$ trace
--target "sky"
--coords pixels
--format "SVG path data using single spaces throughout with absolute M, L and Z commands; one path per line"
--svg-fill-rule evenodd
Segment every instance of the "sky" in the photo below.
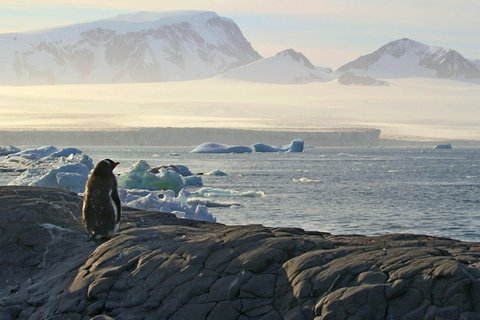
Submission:
M 231 18 L 235 21 L 255 49 L 263 56 L 267 57 L 285 49 L 292 48 L 305 54 L 315 65 L 336 68 L 362 55 L 370 53 L 388 42 L 406 37 L 431 45 L 453 48 L 469 59 L 480 59 L 480 20 L 478 16 L 480 9 L 480 1 L 476 0 L 297 0 L 178 0 L 172 1 L 146 0 L 2 0 L 0 6 L 0 33 L 22 32 L 108 18 L 120 14 L 142 11 L 201 10 L 216 11 L 219 15 Z

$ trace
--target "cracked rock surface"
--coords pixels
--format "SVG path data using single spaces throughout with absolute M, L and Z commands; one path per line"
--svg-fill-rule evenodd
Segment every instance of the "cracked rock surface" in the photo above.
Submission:
M 120 234 L 103 243 L 89 242 L 80 221 L 81 198 L 71 193 L 53 189 L 26 187 L 0 187 L 0 319 L 255 319 L 480 319 L 480 244 L 426 236 L 401 234 L 369 237 L 355 235 L 339 236 L 293 228 L 270 228 L 259 225 L 232 226 L 179 219 L 170 214 L 125 209 Z

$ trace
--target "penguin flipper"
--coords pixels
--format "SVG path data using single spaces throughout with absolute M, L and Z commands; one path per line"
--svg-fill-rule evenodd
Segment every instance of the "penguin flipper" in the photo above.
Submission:
M 113 200 L 117 210 L 117 220 L 114 222 L 118 223 L 120 221 L 121 217 L 121 202 L 118 193 L 118 191 L 115 187 L 112 191 L 111 196 Z

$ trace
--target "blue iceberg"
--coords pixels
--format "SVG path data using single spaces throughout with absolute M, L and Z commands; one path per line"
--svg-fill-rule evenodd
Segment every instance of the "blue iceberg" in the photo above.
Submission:
M 267 145 L 262 143 L 257 143 L 253 145 L 253 149 L 257 152 L 302 152 L 304 147 L 304 141 L 300 139 L 293 139 L 289 145 L 285 146 L 276 147 Z
M 152 173 L 149 164 L 144 160 L 140 160 L 135 163 L 126 171 L 121 174 L 118 179 L 118 184 L 120 188 L 129 189 L 165 190 L 172 190 L 177 193 L 184 187 L 184 182 L 180 174 L 172 170 L 168 170 L 164 168 L 159 169 L 158 173 Z

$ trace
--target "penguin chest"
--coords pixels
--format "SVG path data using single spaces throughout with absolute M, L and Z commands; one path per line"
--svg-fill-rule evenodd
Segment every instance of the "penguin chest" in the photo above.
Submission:
M 112 191 L 110 191 L 109 194 L 109 199 L 110 203 L 113 213 L 114 218 L 115 220 L 113 221 L 118 221 L 119 219 L 119 214 L 118 209 L 114 200 L 112 196 Z

